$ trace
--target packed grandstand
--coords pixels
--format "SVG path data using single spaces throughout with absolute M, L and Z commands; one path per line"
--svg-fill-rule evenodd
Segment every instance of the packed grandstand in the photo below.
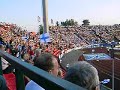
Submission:
M 78 61 L 85 60 L 86 60 L 84 56 L 85 54 L 96 53 L 102 53 L 106 54 L 110 56 L 110 53 L 109 48 L 101 46 L 102 47 L 97 47 L 93 45 L 105 45 L 109 44 L 114 41 L 114 42 L 118 42 L 119 45 L 120 39 L 120 24 L 110 25 L 112 26 L 106 25 L 92 25 L 82 26 L 84 25 L 76 26 L 65 26 L 67 27 L 59 26 L 51 26 L 49 27 L 50 41 L 49 43 L 41 43 L 40 40 L 40 34 L 38 33 L 32 32 L 28 32 L 28 31 L 23 29 L 15 24 L 10 24 L 1 22 L 0 25 L 0 44 L 4 45 L 5 51 L 10 54 L 16 57 L 21 57 L 23 60 L 24 61 L 33 65 L 33 61 L 36 54 L 35 53 L 36 49 L 40 49 L 42 53 L 47 52 L 51 53 L 52 54 L 56 57 L 60 59 L 61 61 L 60 64 L 63 74 L 62 78 L 65 76 L 66 72 L 66 67 L 69 63 L 71 65 L 70 56 L 66 61 L 61 60 L 61 58 L 67 53 L 77 50 L 81 51 Z M 96 67 L 99 73 L 100 78 L 101 82 L 103 79 L 109 78 L 110 80 L 111 81 L 107 84 L 105 84 L 107 87 L 112 88 L 112 60 L 111 58 L 102 60 L 97 56 L 95 60 L 94 61 L 90 60 L 87 61 Z M 120 61 L 119 62 L 120 58 L 119 56 L 120 54 L 119 48 L 118 48 L 115 53 L 115 90 L 118 90 L 118 87 L 120 90 L 120 71 L 119 67 Z M 10 71 L 8 72 L 4 72 L 4 74 L 9 73 Z M 8 87 L 10 87 L 9 84 Z M 114 45 L 115 46 L 118 44 Z M 73 63 L 74 59 L 72 62 Z M 89 45 L 89 49 L 88 47 Z

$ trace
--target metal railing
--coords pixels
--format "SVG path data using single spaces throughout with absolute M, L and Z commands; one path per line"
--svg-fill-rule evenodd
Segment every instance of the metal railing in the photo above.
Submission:
M 104 85 L 101 84 L 100 86 L 100 90 L 113 90 L 109 88 Z
M 42 70 L 27 63 L 22 61 L 22 60 L 15 57 L 9 54 L 2 51 L 0 51 L 0 73 L 2 76 L 2 70 L 1 57 L 8 61 L 15 69 L 16 77 L 17 90 L 25 90 L 24 77 L 23 79 L 24 75 L 25 75 L 30 78 L 30 79 L 34 81 L 45 89 L 48 90 L 86 90 L 84 89 L 83 88 L 79 86 L 69 82 L 65 80 L 58 77 L 56 77 L 50 74 L 49 73 Z

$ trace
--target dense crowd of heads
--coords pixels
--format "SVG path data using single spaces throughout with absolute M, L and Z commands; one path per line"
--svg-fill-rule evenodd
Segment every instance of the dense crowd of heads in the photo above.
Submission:
M 61 52 L 62 51 L 66 52 L 69 48 L 70 49 L 77 47 L 80 47 L 88 45 L 92 43 L 92 41 L 97 41 L 95 42 L 99 43 L 103 40 L 112 42 L 111 41 L 115 38 L 120 39 L 120 33 L 119 28 L 120 30 L 120 25 L 118 24 L 119 25 L 108 26 L 98 25 L 90 26 L 92 25 L 86 26 L 64 27 L 52 26 L 48 29 L 50 29 L 50 34 L 51 42 L 46 44 L 42 43 L 40 43 L 39 36 L 40 38 L 40 34 L 36 34 L 35 32 L 28 32 L 25 30 L 21 30 L 23 29 L 14 24 L 9 24 L 3 23 L 5 24 L 0 24 L 0 43 L 4 44 L 5 46 L 5 51 L 6 51 L 13 55 L 18 57 L 22 57 L 22 59 L 25 55 L 23 54 L 29 54 L 30 56 L 29 60 L 30 59 L 33 59 L 35 56 L 35 51 L 38 49 L 40 49 L 41 52 L 49 52 L 53 54 L 58 57 Z M 23 37 L 26 37 L 26 39 L 23 39 Z
M 36 66 L 42 68 L 47 71 L 52 70 L 53 64 L 50 62 L 47 62 L 48 66 L 50 65 L 50 67 L 43 67 L 45 63 L 46 62 L 44 58 L 47 58 L 47 60 L 49 61 L 48 59 L 52 60 L 53 58 L 53 57 L 57 59 L 58 58 L 60 54 L 64 53 L 68 50 L 77 47 L 81 47 L 86 46 L 92 44 L 93 41 L 97 43 L 101 43 L 102 41 L 103 40 L 109 42 L 113 41 L 115 39 L 120 40 L 120 26 L 119 24 L 111 26 L 105 25 L 98 25 L 90 26 L 92 25 L 86 26 L 76 26 L 68 27 L 56 26 L 52 26 L 49 28 L 50 32 L 49 31 L 51 42 L 47 43 L 41 43 L 40 40 L 40 35 L 39 33 L 31 32 L 26 31 L 14 24 L 10 24 L 2 23 L 0 25 L 0 49 L 16 57 L 20 58 L 24 61 L 31 64 Z M 44 54 L 45 52 L 50 53 L 52 54 L 45 54 Z M 85 88 L 89 88 L 89 86 L 85 86 Z M 48 58 L 46 57 L 50 57 L 52 58 Z M 95 86 L 96 84 L 95 82 L 95 85 L 92 86 Z M 59 67 L 59 66 L 60 65 L 56 66 Z M 82 64 L 81 67 L 82 69 Z M 98 82 L 96 83 L 99 84 Z M 54 55 L 52 56 L 50 55 Z M 41 63 L 41 67 L 40 65 Z M 66 79 L 68 79 L 67 77 Z M 90 88 L 92 88 L 91 86 Z M 43 56 L 45 57 L 42 57 Z M 42 61 L 39 61 L 40 60 Z

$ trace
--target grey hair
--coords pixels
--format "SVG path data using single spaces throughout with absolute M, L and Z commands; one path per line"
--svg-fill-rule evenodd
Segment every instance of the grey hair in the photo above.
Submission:
M 85 61 L 80 61 L 68 69 L 68 72 L 66 74 L 65 79 L 71 82 L 80 86 L 89 90 L 95 90 L 96 86 L 99 84 L 99 80 L 98 73 L 97 69 L 90 64 Z
M 36 48 L 35 53 L 41 53 L 41 49 L 37 49 Z

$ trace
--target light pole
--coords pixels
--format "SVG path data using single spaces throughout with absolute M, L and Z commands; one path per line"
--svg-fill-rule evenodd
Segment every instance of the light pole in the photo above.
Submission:
M 110 54 L 111 52 L 112 64 L 112 90 L 114 90 L 114 47 L 115 45 L 111 43 L 111 50 Z
M 44 28 L 43 33 L 49 33 L 48 20 L 48 0 L 42 0 L 43 12 L 43 22 Z

